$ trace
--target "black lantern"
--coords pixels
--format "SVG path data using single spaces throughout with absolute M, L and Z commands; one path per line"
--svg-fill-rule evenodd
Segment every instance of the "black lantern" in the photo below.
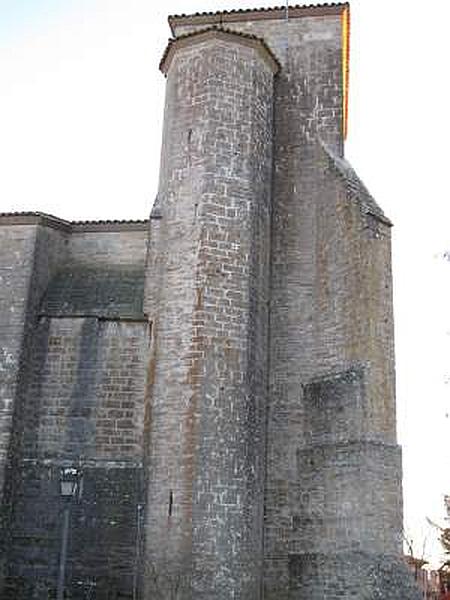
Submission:
M 60 488 L 60 492 L 61 496 L 68 499 L 73 498 L 77 495 L 78 491 L 80 474 L 79 470 L 73 467 L 66 467 L 61 469 Z

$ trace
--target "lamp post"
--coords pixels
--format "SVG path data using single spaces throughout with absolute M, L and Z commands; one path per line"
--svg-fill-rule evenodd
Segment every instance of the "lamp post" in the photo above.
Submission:
M 63 500 L 64 504 L 63 524 L 59 565 L 57 588 L 57 600 L 63 600 L 64 596 L 65 578 L 65 574 L 67 555 L 69 529 L 72 504 L 74 498 L 80 495 L 80 486 L 79 486 L 81 474 L 77 468 L 71 467 L 61 468 L 60 485 L 60 494 Z

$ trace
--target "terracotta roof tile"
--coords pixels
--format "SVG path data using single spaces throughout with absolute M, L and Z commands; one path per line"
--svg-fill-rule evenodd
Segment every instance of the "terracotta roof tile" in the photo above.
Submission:
M 186 25 L 191 24 L 201 24 L 215 22 L 239 21 L 243 17 L 247 18 L 250 16 L 261 19 L 284 18 L 286 13 L 286 6 L 275 6 L 277 7 L 265 8 L 233 9 L 228 11 L 206 12 L 199 12 L 191 14 L 182 14 L 169 16 L 168 20 L 173 33 L 173 25 L 180 24 Z M 328 14 L 338 14 L 350 5 L 347 1 L 343 3 L 330 3 L 289 6 L 289 13 L 292 18 L 306 16 L 320 16 Z
M 217 26 L 213 26 L 201 30 L 185 34 L 169 39 L 169 41 L 159 65 L 160 70 L 164 72 L 164 65 L 172 49 L 176 44 L 188 39 L 194 38 L 199 36 L 203 36 L 209 32 L 215 32 L 227 34 L 231 36 L 237 37 L 256 42 L 266 51 L 273 62 L 277 71 L 280 67 L 280 63 L 274 55 L 272 51 L 263 39 L 251 34 L 235 31 Z
M 138 219 L 134 220 L 128 219 L 130 220 L 119 220 L 115 219 L 113 220 L 87 220 L 71 221 L 71 225 L 85 225 L 90 224 L 99 225 L 106 224 L 104 225 L 117 224 L 145 224 L 149 221 L 144 219 L 145 220 Z
M 102 220 L 68 221 L 43 212 L 31 211 L 23 211 L 21 212 L 0 213 L 0 225 L 9 225 L 18 224 L 22 225 L 29 224 L 39 224 L 69 231 L 109 230 L 114 228 L 123 229 L 143 228 L 147 226 L 149 220 Z

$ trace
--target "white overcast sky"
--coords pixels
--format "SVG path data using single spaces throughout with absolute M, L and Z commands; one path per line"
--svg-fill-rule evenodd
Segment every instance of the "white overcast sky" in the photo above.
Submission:
M 345 153 L 394 224 L 394 268 L 397 368 L 398 430 L 404 453 L 405 521 L 419 556 L 426 535 L 428 554 L 436 555 L 436 532 L 425 524 L 426 516 L 443 523 L 443 495 L 450 492 L 450 364 L 450 263 L 442 258 L 450 246 L 449 157 L 450 121 L 449 59 L 450 55 L 449 4 L 444 0 L 353 0 L 352 4 L 349 136 Z M 165 80 L 158 70 L 158 63 L 170 34 L 166 19 L 168 14 L 273 5 L 263 0 L 196 0 L 153 2 L 149 0 L 0 0 L 0 212 L 27 210 L 47 212 L 66 219 L 147 218 L 157 190 Z

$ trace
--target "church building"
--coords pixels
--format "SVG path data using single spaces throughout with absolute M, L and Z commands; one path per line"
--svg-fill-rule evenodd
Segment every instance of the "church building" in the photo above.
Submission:
M 379 600 L 415 600 L 421 597 L 402 560 L 401 454 L 396 434 L 391 258 L 391 223 L 344 157 L 348 95 L 350 8 L 347 3 L 240 10 L 168 17 L 172 35 L 159 66 L 167 81 L 159 190 L 148 220 L 70 222 L 42 213 L 0 213 L 0 480 L 1 522 L 0 599 L 5 600 Z

